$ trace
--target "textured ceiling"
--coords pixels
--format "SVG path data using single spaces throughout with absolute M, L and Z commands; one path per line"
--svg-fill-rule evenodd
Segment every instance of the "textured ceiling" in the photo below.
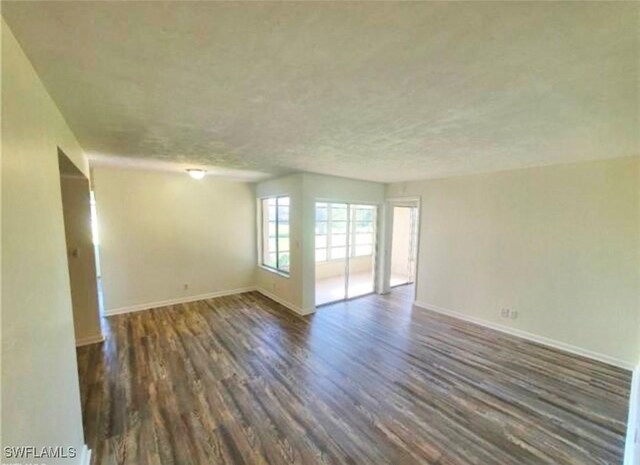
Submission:
M 639 154 L 639 31 L 640 3 L 550 3 L 284 3 L 142 2 L 3 2 L 3 15 L 85 149 L 105 159 L 128 157 L 274 173 L 307 171 L 387 182 Z

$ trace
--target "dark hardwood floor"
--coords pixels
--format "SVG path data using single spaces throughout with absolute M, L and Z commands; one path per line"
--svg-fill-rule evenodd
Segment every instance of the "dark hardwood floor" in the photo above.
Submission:
M 313 317 L 299 317 L 255 292 L 112 317 L 105 319 L 106 343 L 77 349 L 86 440 L 93 452 L 93 464 L 363 464 L 516 465 L 539 464 L 621 464 L 631 373 L 410 306 L 411 287 L 397 288 L 389 296 L 370 296 L 321 308 Z

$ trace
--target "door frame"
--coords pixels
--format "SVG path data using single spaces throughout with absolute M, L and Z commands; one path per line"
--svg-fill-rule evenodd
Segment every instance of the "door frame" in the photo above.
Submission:
M 417 267 L 417 254 L 418 228 L 419 222 L 417 205 L 393 205 L 391 230 L 392 232 L 390 250 L 390 260 L 391 268 L 389 285 L 390 289 L 411 284 L 415 284 Z M 394 254 L 398 252 L 394 246 L 395 214 L 399 209 L 405 209 L 409 210 L 409 248 L 405 251 L 408 255 L 408 267 L 406 275 L 407 280 L 399 284 L 391 285 L 391 279 L 394 273 L 393 270 Z
M 325 198 L 314 198 L 313 203 L 314 233 L 313 236 L 313 257 L 314 261 L 313 272 L 314 294 L 314 307 L 316 308 L 340 302 L 344 302 L 376 293 L 379 293 L 379 262 L 381 254 L 381 236 L 380 232 L 384 227 L 384 223 L 381 219 L 384 213 L 384 204 L 362 201 L 353 201 Z M 315 230 L 316 203 L 339 204 L 343 204 L 347 206 L 348 215 L 347 218 L 347 255 L 345 258 L 345 291 L 344 298 L 320 304 L 317 304 L 316 297 L 316 287 L 317 283 L 316 279 L 315 244 L 316 235 Z M 350 242 L 351 234 L 350 230 L 351 216 L 350 212 L 353 205 L 360 205 L 371 206 L 375 208 L 376 215 L 374 223 L 375 230 L 374 234 L 373 263 L 373 290 L 369 293 L 352 297 L 348 296 L 350 264 L 349 250 L 351 246 Z
M 65 234 L 65 244 L 67 252 L 66 259 L 69 287 L 74 325 L 74 334 L 77 346 L 87 345 L 104 341 L 101 324 L 102 315 L 101 311 L 103 307 L 99 290 L 98 273 L 96 258 L 96 247 L 94 243 L 91 204 L 91 183 L 89 178 L 75 166 L 71 159 L 58 147 L 58 168 L 60 192 L 60 205 L 63 215 L 63 222 Z M 77 222 L 73 221 L 74 215 L 69 216 L 71 211 L 76 213 L 78 208 L 70 210 L 69 198 L 75 201 L 71 205 L 80 200 L 82 225 L 84 225 L 79 235 L 78 231 Z M 80 182 L 80 191 L 70 190 L 69 182 Z M 78 242 L 78 238 L 74 234 L 85 240 Z M 70 237 L 76 241 L 70 243 Z M 68 197 L 70 192 L 72 196 Z
M 417 208 L 417 233 L 416 256 L 414 283 L 414 301 L 416 300 L 419 281 L 420 240 L 423 223 L 421 197 L 419 196 L 404 196 L 400 197 L 395 197 L 387 198 L 385 204 L 385 214 L 384 255 L 384 259 L 382 267 L 381 287 L 382 295 L 391 292 L 390 280 L 391 276 L 391 268 L 393 224 L 394 207 L 406 207 L 408 206 Z

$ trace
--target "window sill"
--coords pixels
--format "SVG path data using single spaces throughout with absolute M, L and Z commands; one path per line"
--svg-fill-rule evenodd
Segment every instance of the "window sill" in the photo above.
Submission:
M 290 274 L 278 270 L 261 264 L 259 264 L 258 267 L 264 270 L 277 275 L 281 277 L 289 279 L 290 278 Z

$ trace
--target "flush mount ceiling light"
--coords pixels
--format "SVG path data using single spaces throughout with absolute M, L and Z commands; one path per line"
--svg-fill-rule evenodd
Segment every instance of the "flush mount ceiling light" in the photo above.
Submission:
M 206 174 L 206 170 L 198 169 L 188 169 L 186 170 L 191 177 L 195 179 L 202 179 Z

